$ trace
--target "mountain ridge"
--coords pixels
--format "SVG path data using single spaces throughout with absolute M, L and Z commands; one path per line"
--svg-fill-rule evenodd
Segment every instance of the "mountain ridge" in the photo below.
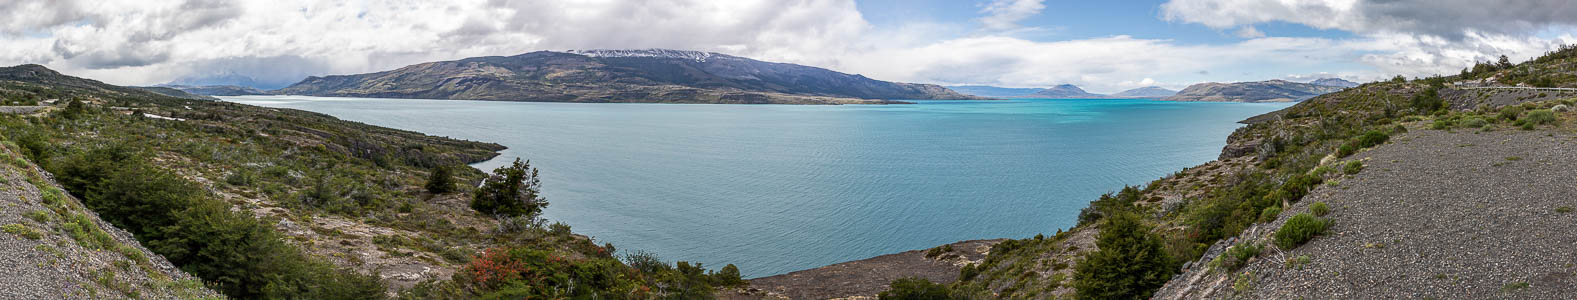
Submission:
M 717 53 L 660 49 L 640 50 L 591 50 L 568 52 L 538 51 L 512 56 L 489 56 L 416 64 L 388 71 L 349 75 L 310 76 L 298 83 L 271 93 L 279 94 L 387 98 L 413 98 L 548 102 L 612 102 L 758 104 L 876 104 L 903 103 L 895 100 L 937 100 L 952 99 L 975 100 L 984 98 L 961 94 L 937 85 L 887 82 L 815 67 L 763 61 Z
M 1317 96 L 1345 89 L 1340 87 L 1294 82 L 1282 80 L 1267 80 L 1263 81 L 1224 83 L 1211 82 L 1191 85 L 1172 96 L 1161 99 L 1167 101 L 1238 102 L 1296 102 L 1306 100 Z

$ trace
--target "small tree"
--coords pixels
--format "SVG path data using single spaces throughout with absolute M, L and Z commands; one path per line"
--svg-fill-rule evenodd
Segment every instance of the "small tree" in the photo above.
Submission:
M 535 217 L 549 204 L 540 194 L 540 182 L 537 169 L 529 167 L 529 161 L 523 162 L 518 158 L 510 165 L 501 167 L 495 170 L 486 180 L 482 186 L 475 191 L 471 207 L 476 210 L 485 214 L 500 216 L 524 216 Z
M 952 299 L 950 290 L 946 285 L 938 284 L 922 278 L 914 277 L 904 277 L 890 282 L 890 289 L 882 292 L 878 294 L 878 299 L 887 300 L 943 300 Z
M 85 114 L 87 109 L 84 103 L 77 99 L 73 99 L 68 102 L 62 114 L 66 118 L 71 119 L 75 119 L 84 114 Z
M 1148 298 L 1171 278 L 1173 269 L 1159 239 L 1149 232 L 1133 213 L 1125 212 L 1108 217 L 1102 227 L 1096 243 L 1099 249 L 1088 254 L 1076 264 L 1074 285 L 1079 299 L 1137 299 Z
M 439 194 L 449 193 L 455 191 L 455 184 L 451 170 L 449 167 L 441 166 L 436 166 L 431 172 L 425 187 L 430 193 Z

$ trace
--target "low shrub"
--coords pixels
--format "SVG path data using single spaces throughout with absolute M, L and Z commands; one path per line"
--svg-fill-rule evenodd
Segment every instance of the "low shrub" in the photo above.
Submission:
M 1274 235 L 1277 246 L 1283 249 L 1292 249 L 1306 242 L 1321 233 L 1329 227 L 1329 220 L 1320 219 L 1308 214 L 1298 214 L 1289 219 Z
M 934 283 L 926 279 L 915 277 L 906 277 L 892 281 L 889 289 L 878 294 L 878 299 L 887 300 L 920 300 L 943 299 L 952 299 L 951 294 L 951 290 L 945 285 Z
M 1343 166 L 1342 171 L 1344 174 L 1351 175 L 1361 172 L 1364 167 L 1363 163 L 1360 161 L 1350 161 Z
M 1514 121 L 1522 114 L 1523 110 L 1520 106 L 1507 106 L 1499 111 L 1497 115 L 1499 119 Z
M 3 230 L 4 232 L 24 237 L 33 240 L 37 240 L 42 238 L 42 234 L 37 231 L 22 224 L 9 224 L 0 226 L 0 230 Z
M 1360 136 L 1355 140 L 1357 143 L 1359 148 L 1368 148 L 1385 143 L 1389 139 L 1389 135 L 1383 132 L 1375 130 L 1371 130 Z
M 1272 206 L 1264 209 L 1259 217 L 1259 222 L 1268 223 L 1274 221 L 1279 215 L 1282 211 L 1281 206 Z
M 1328 205 L 1324 202 L 1316 202 L 1311 204 L 1309 209 L 1311 213 L 1315 216 L 1323 216 L 1329 213 L 1329 209 Z
M 1524 119 L 1526 120 L 1526 124 L 1541 125 L 1548 125 L 1556 122 L 1556 116 L 1552 110 L 1544 109 L 1536 110 L 1528 112 Z
M 1251 243 L 1246 244 L 1241 244 L 1230 247 L 1226 252 L 1219 256 L 1210 263 L 1211 270 L 1219 270 L 1234 271 L 1245 266 L 1248 260 L 1259 255 L 1263 249 L 1262 245 Z
M 1482 128 L 1489 125 L 1489 122 L 1481 118 L 1477 117 L 1470 117 L 1465 119 L 1460 123 L 1460 127 L 1469 128 Z

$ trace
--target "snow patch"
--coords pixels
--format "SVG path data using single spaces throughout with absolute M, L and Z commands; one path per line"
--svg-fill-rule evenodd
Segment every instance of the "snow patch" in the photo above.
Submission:
M 641 49 L 619 50 L 600 49 L 586 50 L 569 50 L 567 53 L 577 54 L 592 57 L 640 57 L 673 58 L 691 60 L 698 62 L 704 62 L 715 55 L 714 53 L 698 51 L 661 49 Z

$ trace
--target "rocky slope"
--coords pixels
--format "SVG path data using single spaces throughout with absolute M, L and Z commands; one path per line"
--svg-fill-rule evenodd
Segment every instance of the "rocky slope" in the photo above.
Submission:
M 280 94 L 327 96 L 454 99 L 549 102 L 615 102 L 789 104 L 833 104 L 896 103 L 889 100 L 980 99 L 934 85 L 887 82 L 825 69 L 791 64 L 766 62 L 740 57 L 706 52 L 652 49 L 648 50 L 600 50 L 563 52 L 541 51 L 506 57 L 480 57 L 451 61 L 418 64 L 389 71 L 365 74 L 310 77 L 296 84 L 273 92 Z
M 1268 81 L 1228 83 L 1204 83 L 1191 85 L 1173 96 L 1160 99 L 1168 101 L 1198 101 L 1221 102 L 1291 102 L 1307 100 L 1316 96 L 1342 90 L 1338 87 L 1280 80 L 1270 80 Z
M 174 299 L 223 298 L 204 286 L 199 280 L 175 267 L 163 257 L 144 248 L 129 234 L 98 218 L 97 214 L 85 208 L 80 200 L 63 192 L 50 176 L 22 157 L 19 145 L 11 141 L 2 141 L 0 148 L 0 157 L 7 162 L 0 169 L 0 216 L 0 254 L 0 268 L 6 271 L 0 278 L 0 298 L 13 299 L 101 298 Z

